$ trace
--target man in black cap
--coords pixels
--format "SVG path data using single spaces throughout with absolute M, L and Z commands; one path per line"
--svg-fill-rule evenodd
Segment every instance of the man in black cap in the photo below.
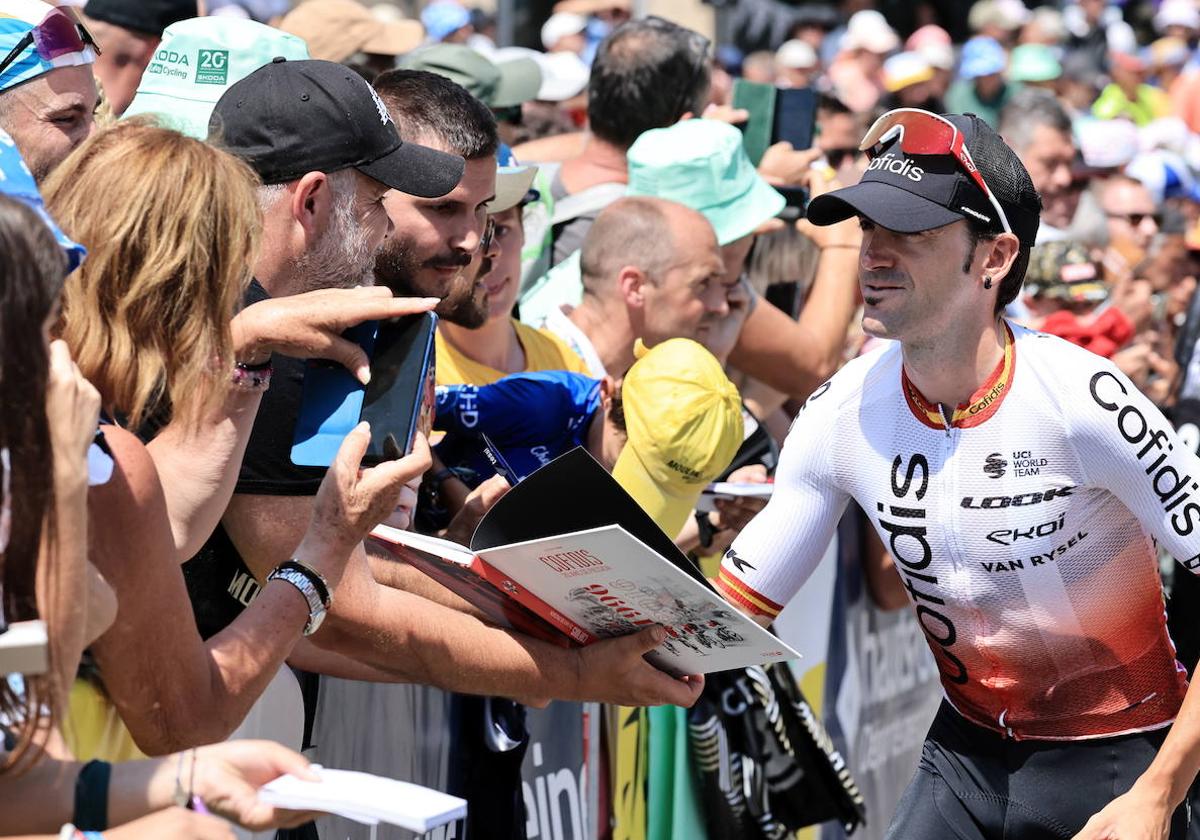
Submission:
M 264 240 L 247 303 L 321 288 L 372 284 L 376 251 L 393 230 L 382 202 L 391 189 L 423 198 L 446 196 L 456 189 L 464 172 L 463 158 L 403 141 L 390 113 L 373 89 L 353 71 L 332 62 L 275 60 L 232 86 L 216 105 L 210 124 L 210 138 L 247 160 L 263 180 L 259 201 L 264 213 Z M 652 668 L 640 657 L 662 641 L 655 632 L 603 642 L 581 651 L 570 651 L 488 625 L 471 616 L 376 582 L 361 544 L 350 558 L 330 615 L 313 638 L 319 648 L 302 641 L 288 662 L 296 666 L 345 678 L 427 683 L 452 690 L 538 700 L 547 698 L 612 700 L 625 703 L 693 703 L 703 681 L 684 683 Z M 230 583 L 250 577 L 260 580 L 289 557 L 305 531 L 323 471 L 293 466 L 290 454 L 302 390 L 303 364 L 277 355 L 270 359 L 274 377 L 255 421 L 234 495 L 217 532 L 184 568 L 199 626 L 206 635 L 223 627 L 243 606 Z
M 902 109 L 881 116 L 860 144 L 871 160 L 859 184 L 814 198 L 807 215 L 818 226 L 857 217 L 863 232 L 859 270 L 864 332 L 891 342 L 850 363 L 814 392 L 797 417 L 782 451 L 772 500 L 733 543 L 722 563 L 717 585 L 727 597 L 766 624 L 812 574 L 850 498 L 864 510 L 888 548 L 937 664 L 946 698 L 926 738 L 921 762 L 885 836 L 890 840 L 1069 837 L 1082 829 L 1088 839 L 1189 837 L 1183 801 L 1200 757 L 1200 715 L 1184 702 L 1187 682 L 1167 632 L 1155 540 L 1194 571 L 1200 564 L 1200 461 L 1153 404 L 1108 360 L 1056 338 L 1011 325 L 1002 314 L 1020 289 L 1038 228 L 1040 201 L 1027 171 L 1013 150 L 979 118 Z
M 178 21 L 196 17 L 198 13 L 196 0 L 89 0 L 84 10 L 87 25 L 102 49 L 93 68 L 115 116 L 121 115 L 132 100 L 145 70 L 152 59 L 166 27 Z

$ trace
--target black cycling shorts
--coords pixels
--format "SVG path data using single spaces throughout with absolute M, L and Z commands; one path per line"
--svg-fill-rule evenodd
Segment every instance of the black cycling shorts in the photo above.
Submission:
M 944 700 L 926 738 L 919 767 L 900 801 L 884 840 L 1068 840 L 1082 828 L 1088 819 L 1117 796 L 1127 791 L 1151 762 L 1169 729 L 1106 738 L 1068 741 L 1011 740 L 967 721 Z M 1200 832 L 1186 802 L 1174 815 L 1169 840 L 1196 840 Z

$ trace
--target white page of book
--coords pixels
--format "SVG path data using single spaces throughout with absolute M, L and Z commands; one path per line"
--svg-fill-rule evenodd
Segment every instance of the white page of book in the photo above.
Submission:
M 306 781 L 291 775 L 282 776 L 263 786 L 258 793 L 259 799 L 273 806 L 302 811 L 307 810 L 336 814 L 366 824 L 385 822 L 419 833 L 423 833 L 446 823 L 465 817 L 468 808 L 465 800 L 422 786 L 360 772 L 327 769 L 313 764 L 314 772 L 321 777 L 319 782 Z
M 411 531 L 404 531 L 385 525 L 378 525 L 371 531 L 371 535 L 391 543 L 409 546 L 415 549 L 426 551 L 462 565 L 470 565 L 475 555 L 470 549 L 455 542 Z

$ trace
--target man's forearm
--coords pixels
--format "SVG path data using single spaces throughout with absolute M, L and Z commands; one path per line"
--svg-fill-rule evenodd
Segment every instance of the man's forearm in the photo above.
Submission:
M 351 613 L 334 611 L 319 633 L 312 637 L 317 644 L 394 675 L 400 681 L 420 683 L 462 693 L 507 697 L 535 704 L 547 699 L 582 700 L 578 654 L 572 649 L 562 648 L 489 625 L 477 618 L 413 594 L 379 585 L 360 593 L 369 599 L 370 608 L 360 599 Z
M 287 659 L 288 665 L 309 672 L 342 679 L 384 683 L 406 683 L 410 681 L 399 674 L 376 668 L 332 650 L 319 647 L 305 637 L 298 642 Z
M 810 336 L 819 359 L 826 371 L 821 382 L 837 371 L 843 357 L 848 329 L 857 307 L 857 269 L 860 248 L 844 243 L 838 243 L 821 249 L 813 286 L 796 323 Z
M 832 247 L 822 251 L 814 287 L 798 323 L 766 301 L 761 299 L 750 313 L 730 357 L 730 362 L 740 370 L 779 391 L 798 399 L 804 399 L 835 371 L 840 360 L 847 328 L 855 308 L 857 249 Z
M 377 581 L 385 586 L 410 593 L 458 611 L 470 614 L 486 621 L 488 617 L 475 606 L 418 569 L 389 555 L 377 554 L 375 547 L 367 546 L 367 554 L 372 573 Z
M 1172 810 L 1183 802 L 1200 768 L 1200 680 L 1192 682 L 1186 694 L 1184 702 L 1164 742 L 1150 766 L 1135 783 L 1135 787 L 1141 787 L 1163 797 L 1168 806 Z

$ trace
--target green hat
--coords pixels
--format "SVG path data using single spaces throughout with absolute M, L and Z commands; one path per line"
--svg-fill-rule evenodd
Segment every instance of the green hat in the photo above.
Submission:
M 231 17 L 213 16 L 190 19 L 173 24 L 164 30 L 162 40 L 143 75 L 135 97 L 122 117 L 144 114 L 158 115 L 163 125 L 203 141 L 208 135 L 209 119 L 216 103 L 231 85 L 280 56 L 292 61 L 308 59 L 308 48 L 302 39 L 257 22 Z
M 489 107 L 495 109 L 513 107 L 536 98 L 542 82 L 541 70 L 537 62 L 528 58 L 519 58 L 497 63 L 493 62 L 477 51 L 463 45 L 443 43 L 420 48 L 400 58 L 399 65 L 405 69 L 429 71 L 451 79 Z
M 726 123 L 707 119 L 690 119 L 665 128 L 643 132 L 627 152 L 629 176 L 627 195 L 653 196 L 678 202 L 702 213 L 713 226 L 720 244 L 724 245 L 746 236 L 782 211 L 786 200 L 758 174 L 744 150 L 741 131 Z
M 1062 75 L 1062 67 L 1051 48 L 1043 44 L 1025 44 L 1015 47 L 1010 56 L 1008 78 L 1015 82 L 1036 82 L 1053 81 Z

